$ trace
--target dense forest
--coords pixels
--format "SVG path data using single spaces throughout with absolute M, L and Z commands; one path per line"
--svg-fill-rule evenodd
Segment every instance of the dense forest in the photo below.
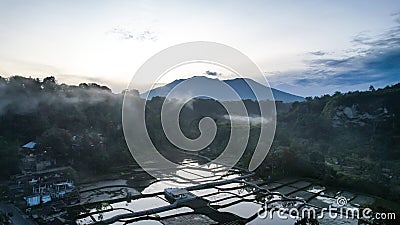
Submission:
M 400 98 L 400 83 L 386 88 L 375 90 L 372 86 L 369 91 L 360 92 L 338 93 L 313 98 L 307 97 L 305 102 L 297 102 L 289 104 L 277 103 L 278 113 L 275 140 L 267 158 L 256 171 L 262 178 L 270 178 L 288 176 L 301 176 L 315 178 L 326 184 L 341 186 L 378 195 L 400 201 L 400 106 L 397 102 Z M 5 180 L 11 175 L 19 172 L 18 164 L 20 156 L 19 147 L 30 141 L 34 141 L 61 165 L 71 165 L 78 173 L 97 174 L 110 172 L 113 167 L 135 163 L 125 143 L 121 122 L 121 108 L 125 92 L 118 94 L 112 93 L 109 88 L 92 83 L 83 83 L 77 86 L 58 84 L 54 77 L 48 77 L 42 80 L 17 76 L 0 79 L 0 177 Z M 227 112 L 218 102 L 208 99 L 195 99 L 190 107 L 185 107 L 181 113 L 180 120 L 182 130 L 185 135 L 193 138 L 199 135 L 198 122 L 203 116 L 210 116 L 216 120 L 218 128 L 217 135 L 209 149 L 200 153 L 214 158 L 225 148 L 230 131 L 230 124 L 224 116 Z M 165 99 L 156 97 L 147 103 L 146 117 L 147 125 L 152 141 L 166 151 L 175 148 L 162 133 L 159 112 Z M 258 140 L 259 124 L 252 123 L 250 139 L 244 156 L 239 165 L 245 167 L 251 157 L 255 145 Z M 259 115 L 258 103 L 245 99 L 245 104 L 251 116 Z M 129 94 L 138 95 L 137 91 L 131 90 Z
M 336 92 L 333 96 L 328 95 L 312 98 L 308 97 L 305 102 L 298 102 L 293 104 L 289 112 L 278 115 L 277 130 L 273 146 L 268 157 L 264 162 L 265 169 L 260 168 L 260 174 L 268 175 L 272 173 L 274 167 L 280 170 L 282 175 L 289 174 L 316 178 L 325 184 L 350 188 L 356 191 L 371 193 L 395 200 L 400 201 L 400 106 L 399 102 L 400 96 L 400 84 L 389 86 L 376 90 L 371 86 L 369 90 L 362 92 L 358 91 L 346 93 Z
M 123 98 L 123 94 L 113 94 L 109 88 L 95 84 L 82 84 L 78 86 L 58 85 L 54 77 L 49 77 L 42 80 L 15 76 L 6 79 L 0 78 L 0 93 L 1 97 L 0 110 L 0 135 L 1 139 L 0 146 L 1 155 L 0 162 L 0 176 L 6 177 L 18 170 L 18 148 L 29 141 L 35 141 L 39 144 L 39 148 L 45 148 L 50 156 L 56 158 L 58 165 L 71 165 L 79 171 L 89 171 L 93 173 L 105 172 L 115 163 L 125 164 L 133 162 L 125 144 L 121 124 L 121 107 Z

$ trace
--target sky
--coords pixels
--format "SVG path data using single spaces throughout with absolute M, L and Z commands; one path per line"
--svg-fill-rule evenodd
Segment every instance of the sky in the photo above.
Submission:
M 149 58 L 161 50 L 180 43 L 195 41 L 209 41 L 221 43 L 232 47 L 244 53 L 257 64 L 273 87 L 291 93 L 304 96 L 316 96 L 332 93 L 336 91 L 367 90 L 369 86 L 382 87 L 400 82 L 400 1 L 284 1 L 152 1 L 148 0 L 122 1 L 62 1 L 43 1 L 0 0 L 0 76 L 6 77 L 14 75 L 32 76 L 41 78 L 52 75 L 61 83 L 76 84 L 83 82 L 94 82 L 109 86 L 115 92 L 119 92 L 127 87 L 136 70 Z M 203 66 L 194 69 L 186 68 L 179 70 L 162 81 L 166 83 L 181 78 L 204 74 L 206 70 L 216 72 L 219 79 L 230 79 L 233 75 L 213 67 Z

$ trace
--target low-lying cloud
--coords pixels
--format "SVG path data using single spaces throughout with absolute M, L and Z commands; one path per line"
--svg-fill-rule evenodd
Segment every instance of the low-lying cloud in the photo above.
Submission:
M 35 84 L 33 79 L 23 78 L 23 86 L 16 86 L 4 83 L 0 83 L 0 96 L 2 96 L 0 103 L 0 116 L 7 112 L 10 112 L 21 115 L 33 113 L 40 111 L 41 106 L 47 105 L 56 107 L 68 105 L 81 104 L 90 105 L 108 101 L 106 100 L 118 96 L 109 91 L 98 88 L 84 88 L 65 85 L 58 86 L 62 90 L 57 90 L 56 93 L 50 91 L 40 90 L 42 91 L 35 90 L 37 84 Z
M 248 116 L 230 115 L 224 115 L 224 119 L 236 122 L 237 123 L 241 123 L 246 124 L 250 122 L 250 124 L 256 125 L 259 124 L 266 124 L 270 122 L 270 119 L 264 118 L 265 117 L 255 116 Z
M 211 76 L 218 76 L 218 73 L 216 72 L 211 71 L 207 70 L 205 73 L 206 75 Z

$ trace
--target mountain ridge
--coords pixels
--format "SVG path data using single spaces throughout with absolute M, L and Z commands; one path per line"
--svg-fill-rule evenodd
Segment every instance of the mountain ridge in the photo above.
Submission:
M 249 85 L 249 84 L 254 88 L 256 93 L 262 93 L 265 88 L 269 88 L 249 78 L 237 78 L 229 80 L 220 80 L 216 78 L 210 78 L 203 76 L 195 76 L 190 78 L 184 79 L 178 79 L 163 86 L 155 88 L 141 94 L 141 98 L 146 98 L 149 100 L 156 96 L 161 97 L 166 97 L 171 90 L 182 82 L 187 81 L 195 82 L 196 86 L 191 85 L 189 90 L 189 88 L 175 92 L 176 96 L 185 96 L 189 93 L 199 93 L 203 90 L 208 90 L 211 94 L 215 94 L 223 97 L 217 100 L 226 101 L 234 100 L 232 96 L 222 94 L 217 90 L 223 90 L 227 88 L 222 83 L 229 85 L 238 95 L 242 100 L 248 99 L 256 101 L 257 99 Z M 270 88 L 272 92 L 275 101 L 281 101 L 287 103 L 299 101 L 300 102 L 306 99 L 303 97 L 284 92 L 274 88 Z M 257 100 L 272 100 L 271 98 L 265 97 L 260 97 L 262 98 Z

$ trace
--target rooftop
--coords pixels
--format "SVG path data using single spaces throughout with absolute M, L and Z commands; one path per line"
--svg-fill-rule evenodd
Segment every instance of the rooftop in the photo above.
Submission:
M 32 141 L 29 142 L 22 146 L 22 148 L 34 149 L 37 143 Z

